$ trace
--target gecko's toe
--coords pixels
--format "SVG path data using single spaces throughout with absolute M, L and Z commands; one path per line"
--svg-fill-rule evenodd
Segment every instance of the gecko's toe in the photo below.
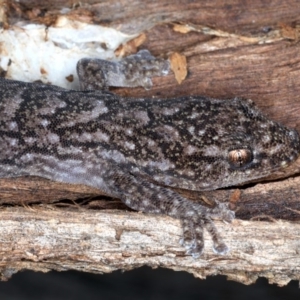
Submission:
M 195 240 L 188 240 L 190 239 L 186 240 L 185 238 L 181 238 L 180 241 L 180 245 L 184 247 L 187 251 L 191 251 L 190 250 L 195 248 L 196 247 L 196 243 Z
M 201 249 L 195 248 L 197 249 L 191 249 L 186 252 L 187 254 L 192 256 L 194 259 L 198 259 L 202 254 L 203 252 L 203 248 Z
M 195 240 L 194 239 L 189 247 L 184 247 L 187 249 L 186 254 L 189 255 L 190 255 L 195 259 L 199 258 L 202 254 L 203 253 L 204 245 L 203 243 L 199 243 Z
M 183 221 L 182 219 L 183 231 L 183 237 L 180 241 L 181 245 L 185 247 L 187 255 L 191 255 L 194 259 L 199 258 L 203 251 L 204 247 L 203 231 L 203 227 L 202 222 L 198 222 L 198 224 L 192 221 L 193 220 L 188 220 L 184 219 Z
M 229 252 L 229 248 L 227 247 L 225 243 L 215 244 L 213 247 L 214 254 L 215 253 L 221 255 L 225 255 Z

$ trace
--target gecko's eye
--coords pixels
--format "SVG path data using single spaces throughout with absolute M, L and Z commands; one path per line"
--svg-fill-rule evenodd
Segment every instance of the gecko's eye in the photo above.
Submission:
M 231 150 L 228 155 L 229 161 L 229 162 L 233 168 L 239 168 L 244 167 L 249 163 L 251 162 L 253 158 L 252 153 L 249 149 L 233 149 L 235 150 Z

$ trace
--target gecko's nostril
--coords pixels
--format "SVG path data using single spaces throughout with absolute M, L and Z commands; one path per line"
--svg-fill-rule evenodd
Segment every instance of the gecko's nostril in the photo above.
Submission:
M 288 133 L 289 137 L 293 140 L 299 140 L 299 135 L 297 131 L 293 129 L 291 129 Z
M 288 136 L 290 140 L 291 149 L 291 151 L 292 149 L 294 154 L 295 152 L 297 157 L 300 153 L 300 139 L 299 135 L 297 131 L 293 129 L 292 129 L 288 132 Z

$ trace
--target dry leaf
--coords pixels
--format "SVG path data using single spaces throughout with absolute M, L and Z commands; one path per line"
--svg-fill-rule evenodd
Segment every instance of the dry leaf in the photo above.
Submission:
M 241 193 L 240 189 L 236 189 L 230 196 L 230 198 L 229 202 L 231 203 L 235 203 L 239 201 L 240 199 Z
M 182 33 L 184 34 L 190 32 L 191 30 L 190 26 L 189 26 L 185 24 L 176 24 L 173 26 L 173 30 L 176 32 Z
M 144 43 L 146 39 L 146 35 L 144 33 L 140 34 L 140 35 L 126 43 L 127 44 L 122 45 L 116 49 L 115 54 L 118 57 L 123 57 L 137 52 L 137 48 L 142 44 Z
M 170 57 L 171 68 L 175 75 L 175 77 L 178 83 L 181 84 L 184 79 L 186 78 L 187 74 L 187 65 L 186 58 L 185 56 L 178 53 L 173 53 Z
M 280 24 L 281 28 L 281 33 L 282 37 L 287 38 L 293 40 L 298 40 L 298 31 L 297 29 L 290 26 L 286 24 L 282 23 Z

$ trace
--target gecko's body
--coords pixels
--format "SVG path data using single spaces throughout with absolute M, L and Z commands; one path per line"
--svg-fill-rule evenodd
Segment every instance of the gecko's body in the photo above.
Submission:
M 192 255 L 198 256 L 203 248 L 203 228 L 206 227 L 213 237 L 215 250 L 223 254 L 227 249 L 218 235 L 210 218 L 217 217 L 230 221 L 235 215 L 223 204 L 219 204 L 214 208 L 208 208 L 184 198 L 167 187 L 174 187 L 204 191 L 237 184 L 268 175 L 275 170 L 288 164 L 296 159 L 300 150 L 299 136 L 296 132 L 268 119 L 260 113 L 250 101 L 236 99 L 224 101 L 202 97 L 184 97 L 164 100 L 123 98 L 107 92 L 95 91 L 72 91 L 53 86 L 12 81 L 0 79 L 0 177 L 12 177 L 26 175 L 34 175 L 69 183 L 79 183 L 96 187 L 115 197 L 120 198 L 125 204 L 134 209 L 150 213 L 165 214 L 181 219 L 184 231 L 184 243 Z

